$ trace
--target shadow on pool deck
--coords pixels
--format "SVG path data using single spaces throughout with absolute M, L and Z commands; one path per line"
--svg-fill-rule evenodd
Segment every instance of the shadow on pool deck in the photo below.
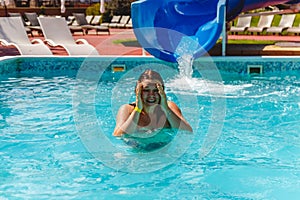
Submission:
M 300 54 L 300 48 L 298 47 L 292 47 L 287 46 L 285 47 L 274 45 L 262 45 L 242 44 L 231 44 L 226 46 L 226 55 L 229 56 L 299 56 Z M 222 55 L 222 45 L 220 44 L 216 44 L 208 53 L 212 56 L 218 56 Z
M 254 40 L 271 40 L 278 41 L 278 45 L 274 45 L 230 44 L 226 44 L 226 55 L 231 56 L 261 56 L 259 55 L 271 56 L 300 55 L 300 36 L 267 36 L 245 35 L 229 35 L 228 38 L 233 39 L 239 40 L 241 39 L 245 40 L 249 39 Z M 101 33 L 98 35 L 91 31 L 88 35 L 83 35 L 78 33 L 74 35 L 74 39 L 84 38 L 97 49 L 100 55 L 113 55 L 117 56 L 124 55 L 142 55 L 142 49 L 138 43 L 132 29 L 111 29 L 111 35 L 107 35 L 106 33 Z M 0 56 L 9 56 L 20 55 L 17 49 L 13 47 L 6 47 L 0 46 Z M 208 52 L 212 56 L 220 56 L 222 53 L 222 44 L 217 44 Z M 67 52 L 63 48 L 59 47 L 50 47 L 50 48 L 54 55 L 67 56 Z M 34 37 L 28 37 L 31 39 L 38 38 L 42 39 L 44 38 L 36 33 Z

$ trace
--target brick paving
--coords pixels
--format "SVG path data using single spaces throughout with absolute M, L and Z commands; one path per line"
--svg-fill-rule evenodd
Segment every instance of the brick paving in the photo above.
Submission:
M 278 41 L 278 44 L 285 44 L 283 45 L 253 45 L 249 44 L 237 45 L 228 44 L 226 47 L 226 55 L 233 56 L 245 56 L 274 55 L 300 55 L 300 36 L 286 36 L 270 35 L 266 36 L 254 35 L 229 35 L 227 39 L 245 40 L 249 39 L 254 40 L 273 40 Z M 100 55 L 142 55 L 142 49 L 137 42 L 134 42 L 136 39 L 132 29 L 111 29 L 111 35 L 107 35 L 106 33 L 99 33 L 99 35 L 92 31 L 90 31 L 88 35 L 83 35 L 79 33 L 74 33 L 74 39 L 84 38 L 91 44 L 96 47 Z M 20 55 L 17 49 L 13 47 L 6 47 L 0 46 L 0 56 L 9 56 Z M 210 55 L 215 56 L 221 55 L 222 50 L 221 48 L 221 44 L 216 44 L 209 52 Z M 50 48 L 54 55 L 67 56 L 66 52 L 63 48 L 59 47 L 50 47 Z M 29 39 L 38 38 L 42 39 L 44 38 L 36 33 L 35 32 L 34 37 L 29 36 Z M 115 42 L 119 40 L 127 41 L 119 44 Z
M 99 32 L 98 36 L 94 31 L 89 31 L 89 35 L 84 35 L 80 33 L 73 34 L 74 40 L 81 38 L 85 39 L 92 45 L 96 48 L 100 55 L 142 55 L 142 48 L 136 44 L 138 42 L 129 42 L 136 39 L 132 29 L 111 29 L 111 36 L 106 33 L 101 33 Z M 0 45 L 0 56 L 8 56 L 21 55 L 16 48 L 12 46 L 10 47 L 5 47 Z M 54 55 L 67 56 L 67 52 L 61 47 L 49 47 Z M 30 40 L 37 38 L 44 40 L 44 38 L 36 32 L 34 32 L 34 37 L 29 36 Z M 128 42 L 123 43 L 116 43 L 116 41 L 121 39 L 124 40 L 128 40 Z
M 266 40 L 283 41 L 296 42 L 300 42 L 300 36 L 289 35 L 285 36 L 277 35 L 229 35 L 228 37 L 229 39 L 242 40 Z

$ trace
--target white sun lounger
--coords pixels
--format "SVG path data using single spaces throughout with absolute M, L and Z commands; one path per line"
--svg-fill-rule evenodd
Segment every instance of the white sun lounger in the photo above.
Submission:
M 250 28 L 252 16 L 239 16 L 237 20 L 237 24 L 234 26 L 230 27 L 230 32 L 236 33 L 240 32 L 244 32 L 246 31 L 249 26 Z
M 74 16 L 76 20 L 80 27 L 82 27 L 82 29 L 84 29 L 85 34 L 88 34 L 88 31 L 91 30 L 95 30 L 97 35 L 98 35 L 98 32 L 108 32 L 106 33 L 110 34 L 110 31 L 108 27 L 100 25 L 93 25 L 89 24 L 89 22 L 87 21 L 85 16 L 84 13 L 73 13 Z
M 42 29 L 45 38 L 45 42 L 46 42 L 51 46 L 60 46 L 64 48 L 70 56 L 71 55 L 99 55 L 98 51 L 84 39 L 79 39 L 75 41 L 67 24 L 67 22 L 64 18 L 48 17 L 39 17 L 38 19 Z
M 0 43 L 5 46 L 9 46 L 11 45 L 16 47 L 22 56 L 23 55 L 53 55 L 51 51 L 48 47 L 48 46 L 44 44 L 42 40 L 38 39 L 35 39 L 31 41 L 29 39 L 21 17 L 0 17 Z
M 291 33 L 296 35 L 300 34 L 300 24 L 297 26 L 288 28 L 286 31 L 288 32 L 286 33 Z
M 269 15 L 261 15 L 259 19 L 258 23 L 256 27 L 252 26 L 254 27 L 250 27 L 246 30 L 250 33 L 257 33 L 257 34 L 261 33 L 268 28 L 271 27 L 271 26 L 274 16 L 273 14 Z
M 280 20 L 279 25 L 275 27 L 271 27 L 267 28 L 266 32 L 268 33 L 279 34 L 280 34 L 285 30 L 293 26 L 294 21 L 296 16 L 296 14 L 283 14 Z

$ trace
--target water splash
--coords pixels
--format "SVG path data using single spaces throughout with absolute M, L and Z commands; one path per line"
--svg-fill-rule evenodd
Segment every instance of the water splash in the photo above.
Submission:
M 193 67 L 194 58 L 195 54 L 201 47 L 197 38 L 188 36 L 183 36 L 180 41 L 175 51 L 175 54 L 179 57 L 175 60 L 177 61 L 180 74 L 179 73 L 180 77 L 184 77 L 188 79 L 192 79 L 193 69 L 192 65 Z
M 193 70 L 192 65 L 193 67 L 193 62 L 194 60 L 193 55 L 189 54 L 184 54 L 177 59 L 178 64 L 179 72 L 180 77 L 184 77 L 188 79 L 190 79 L 192 78 Z

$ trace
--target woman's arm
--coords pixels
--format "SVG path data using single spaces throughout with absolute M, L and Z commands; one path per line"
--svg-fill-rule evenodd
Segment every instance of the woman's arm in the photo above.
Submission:
M 123 105 L 119 110 L 116 119 L 116 127 L 115 127 L 113 135 L 116 136 L 120 136 L 125 133 L 131 133 L 136 131 L 138 126 L 138 122 L 140 115 L 140 113 L 132 108 L 132 106 L 128 105 Z
M 172 127 L 181 129 L 186 130 L 192 132 L 193 132 L 192 128 L 188 122 L 186 121 L 181 112 L 181 111 L 177 105 L 173 102 L 169 101 L 168 104 L 168 108 L 164 109 L 163 109 L 171 126 Z
M 159 93 L 161 97 L 161 106 L 172 128 L 176 128 L 191 131 L 189 132 L 193 132 L 192 128 L 189 124 L 184 118 L 179 108 L 174 102 L 168 101 L 165 93 L 163 89 L 161 84 L 157 84 L 157 87 L 159 91 Z
M 123 105 L 119 110 L 116 119 L 116 127 L 113 134 L 115 136 L 120 136 L 125 133 L 132 133 L 136 131 L 138 127 L 138 123 L 141 112 L 143 108 L 143 105 L 141 97 L 142 87 L 142 83 L 138 82 L 136 90 L 136 106 L 137 107 L 133 108 L 129 105 Z

